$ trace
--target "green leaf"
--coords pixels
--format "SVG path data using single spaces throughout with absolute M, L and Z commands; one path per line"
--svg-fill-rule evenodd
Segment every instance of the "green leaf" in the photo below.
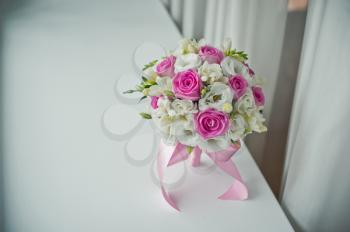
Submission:
M 173 92 L 168 90 L 164 90 L 164 94 L 169 97 L 171 97 L 175 96 Z
M 139 99 L 139 103 L 144 99 L 148 97 L 146 96 L 144 96 Z
M 146 77 L 142 76 L 142 80 L 145 82 L 147 82 L 148 79 Z
M 140 92 L 142 92 L 144 88 L 142 85 L 138 85 L 137 87 L 136 85 L 136 90 Z
M 201 97 L 205 96 L 206 92 L 207 94 L 208 89 L 207 88 L 203 88 L 201 91 Z
M 151 80 L 147 80 L 146 83 L 153 85 L 156 85 L 157 83 L 155 81 Z
M 157 62 L 159 60 L 154 60 L 149 63 L 143 66 L 145 67 L 142 69 L 143 71 L 149 68 L 154 66 Z
M 214 102 L 221 100 L 222 96 L 220 95 L 214 95 L 213 98 Z
M 148 88 L 152 86 L 151 84 L 145 84 L 144 83 L 143 88 Z
M 137 90 L 126 90 L 128 91 L 124 91 L 123 94 L 130 94 L 136 92 L 140 92 Z
M 235 49 L 231 50 L 225 51 L 225 55 L 228 56 L 232 57 L 238 60 L 239 61 L 243 62 L 247 60 L 248 60 L 248 55 L 243 51 L 238 51 Z
M 142 112 L 139 114 L 145 119 L 152 119 L 152 116 L 149 114 Z

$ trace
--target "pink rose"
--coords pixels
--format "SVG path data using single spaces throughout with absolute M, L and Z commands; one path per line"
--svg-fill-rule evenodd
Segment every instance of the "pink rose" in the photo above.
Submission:
M 213 47 L 206 45 L 207 46 L 202 46 L 199 51 L 199 54 L 200 58 L 204 61 L 206 61 L 210 64 L 215 63 L 220 64 L 220 63 L 224 57 L 224 55 L 222 51 L 214 47 Z
M 238 99 L 243 95 L 244 95 L 247 89 L 248 85 L 247 81 L 245 79 L 242 75 L 238 74 L 234 76 L 233 76 L 229 79 L 229 83 L 231 87 L 235 93 L 235 98 Z
M 167 76 L 172 77 L 174 76 L 174 66 L 176 58 L 175 56 L 170 56 L 168 57 L 167 57 L 159 63 L 158 64 L 156 67 L 156 73 L 161 77 Z
M 258 87 L 252 87 L 253 95 L 255 100 L 255 104 L 258 106 L 260 106 L 264 105 L 265 101 L 265 97 L 263 93 L 262 88 Z
M 157 109 L 158 107 L 158 101 L 160 97 L 158 96 L 151 96 L 151 106 L 153 109 Z
M 201 79 L 197 72 L 193 69 L 189 69 L 189 70 L 178 72 L 173 79 L 173 91 L 176 97 L 178 98 L 192 100 L 196 100 L 200 99 L 200 93 L 202 84 Z
M 225 134 L 228 130 L 230 126 L 230 123 L 228 115 L 224 113 L 211 108 L 201 111 L 196 114 L 195 113 L 194 121 L 196 130 L 201 137 L 206 140 L 212 138 Z

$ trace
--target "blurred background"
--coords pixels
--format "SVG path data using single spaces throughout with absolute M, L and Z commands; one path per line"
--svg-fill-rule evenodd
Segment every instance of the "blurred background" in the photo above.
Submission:
M 350 84 L 350 0 L 175 0 L 159 0 L 180 33 L 183 37 L 200 39 L 204 38 L 210 43 L 217 45 L 226 37 L 232 38 L 233 46 L 248 53 L 249 61 L 256 73 L 265 79 L 266 106 L 264 112 L 268 127 L 268 133 L 249 136 L 246 141 L 247 146 L 287 216 L 297 231 L 350 231 L 350 223 L 348 219 L 350 212 L 350 183 L 349 178 L 350 152 L 348 146 L 350 142 L 350 124 L 348 120 L 350 113 L 350 92 L 348 88 Z M 24 19 L 14 20 L 25 16 L 31 9 L 31 3 L 41 0 L 23 0 L 11 1 L 0 1 L 0 72 L 1 88 L 0 97 L 1 105 L 0 144 L 1 154 L 0 158 L 1 172 L 0 186 L 7 186 L 3 183 L 12 164 L 10 157 L 12 151 L 5 148 L 8 135 L 4 132 L 7 125 L 3 115 L 9 115 L 5 110 L 14 108 L 4 107 L 11 98 L 16 95 L 16 91 L 5 89 L 4 85 L 12 87 L 11 80 L 3 78 L 7 73 L 7 68 L 13 54 L 8 52 L 8 45 L 13 46 L 12 41 L 19 39 L 7 36 L 19 29 L 25 38 L 27 28 Z M 60 7 L 60 1 L 52 0 L 49 8 L 43 4 L 41 13 L 50 8 Z M 123 23 L 132 27 L 139 23 L 130 19 L 120 18 Z M 69 21 L 76 12 L 66 11 L 70 13 L 64 20 Z M 0 193 L 0 206 L 4 205 L 3 198 L 4 189 Z M 48 23 L 39 20 L 42 27 L 50 27 Z M 15 69 L 17 63 L 12 60 L 11 68 Z M 2 60 L 6 51 L 8 61 Z M 0 213 L 0 221 L 4 214 L 3 209 Z M 106 43 L 112 43 L 109 38 L 105 38 Z M 43 41 L 43 48 L 50 46 Z M 118 7 L 122 8 L 124 4 L 120 1 Z M 9 91 L 13 91 L 13 95 L 5 94 Z M 90 46 L 98 52 L 98 47 Z M 83 3 L 73 0 L 77 5 Z M 21 87 L 25 89 L 26 81 Z

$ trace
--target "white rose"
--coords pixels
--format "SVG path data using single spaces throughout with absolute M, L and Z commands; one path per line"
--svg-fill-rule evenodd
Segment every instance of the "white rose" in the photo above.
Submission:
M 267 131 L 267 127 L 262 123 L 266 121 L 265 120 L 262 114 L 258 111 L 254 111 L 250 117 L 248 117 L 247 121 L 251 130 L 252 131 L 259 132 L 257 133 L 265 132 Z
M 246 129 L 248 126 L 248 125 L 243 116 L 239 114 L 235 114 L 237 115 L 234 115 L 231 121 L 231 127 L 229 131 L 229 137 L 234 141 L 241 139 L 243 139 L 245 135 Z
M 199 137 L 198 133 L 195 131 L 193 121 L 193 114 L 186 114 L 188 115 L 181 116 L 177 121 L 177 130 L 176 137 L 179 142 L 185 145 L 189 146 L 193 146 L 193 147 L 198 145 Z
M 237 74 L 241 74 L 244 76 L 250 75 L 248 73 L 247 67 L 245 67 L 243 63 L 238 61 L 235 59 L 231 57 L 225 57 L 221 62 L 221 64 L 220 64 L 224 75 L 227 76 L 231 76 Z
M 177 115 L 182 115 L 195 113 L 196 111 L 194 103 L 190 100 L 185 100 L 175 99 L 171 104 L 172 107 L 175 111 Z
M 227 103 L 232 104 L 233 96 L 232 89 L 231 91 L 230 87 L 225 84 L 218 82 L 216 82 L 209 86 L 209 90 L 205 95 L 204 97 L 199 100 L 199 108 L 200 110 L 204 110 L 208 108 L 214 108 L 218 110 L 223 111 L 224 109 L 224 104 Z
M 196 68 L 200 66 L 201 65 L 201 61 L 200 57 L 196 54 L 192 53 L 188 54 L 182 55 L 177 56 L 174 67 L 175 67 L 175 72 L 178 72 L 193 68 Z
M 221 46 L 221 50 L 225 51 L 229 51 L 231 49 L 232 43 L 231 39 L 229 38 L 225 38 L 222 42 Z
M 247 92 L 242 96 L 239 99 L 235 104 L 235 107 L 238 112 L 243 115 L 247 114 L 249 117 L 256 109 L 256 107 L 253 95 L 251 91 L 247 90 Z
M 209 64 L 206 60 L 203 65 L 198 69 L 200 75 L 202 79 L 202 81 L 207 81 L 210 83 L 216 82 L 216 81 L 225 83 L 227 80 L 228 79 L 223 76 L 222 70 L 219 64 Z

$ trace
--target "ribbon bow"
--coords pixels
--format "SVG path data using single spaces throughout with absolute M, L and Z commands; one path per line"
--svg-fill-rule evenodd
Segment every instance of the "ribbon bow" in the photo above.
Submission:
M 228 174 L 234 178 L 233 184 L 221 195 L 218 198 L 222 200 L 244 200 L 248 198 L 248 192 L 247 188 L 242 179 L 236 166 L 231 158 L 240 148 L 242 144 L 238 143 L 230 145 L 227 149 L 215 152 L 211 152 L 205 151 L 205 152 L 214 162 L 218 167 Z M 191 153 L 193 153 L 192 167 L 198 166 L 200 163 L 200 158 L 203 151 L 197 146 L 191 151 L 189 152 L 186 145 L 180 144 L 182 143 L 177 143 L 173 151 L 170 159 L 166 166 L 168 167 L 177 163 L 188 159 Z M 165 152 L 168 147 L 161 140 L 159 147 L 157 159 L 157 167 L 160 183 L 162 194 L 167 203 L 175 209 L 180 211 L 171 195 L 166 191 L 163 181 L 164 172 L 165 168 L 165 164 L 164 160 Z

